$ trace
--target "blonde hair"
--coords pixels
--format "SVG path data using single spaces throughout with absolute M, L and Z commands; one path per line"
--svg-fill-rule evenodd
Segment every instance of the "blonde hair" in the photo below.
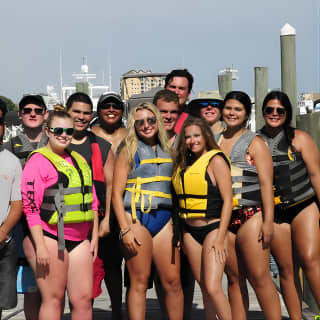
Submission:
M 165 128 L 163 124 L 163 121 L 159 111 L 154 105 L 148 102 L 143 102 L 132 108 L 129 114 L 128 119 L 127 125 L 128 133 L 122 144 L 122 149 L 125 153 L 128 160 L 129 165 L 132 169 L 134 162 L 134 158 L 138 148 L 138 141 L 139 139 L 136 133 L 135 124 L 136 116 L 137 112 L 143 110 L 147 110 L 154 114 L 157 122 L 158 127 L 157 138 L 159 144 L 164 152 L 171 155 L 171 149 Z

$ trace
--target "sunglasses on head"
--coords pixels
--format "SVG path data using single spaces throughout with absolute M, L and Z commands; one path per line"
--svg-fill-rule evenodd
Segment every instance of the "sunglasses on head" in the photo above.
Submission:
M 100 108 L 101 109 L 106 109 L 106 110 L 111 108 L 112 106 L 112 108 L 117 110 L 121 110 L 123 109 L 122 105 L 111 102 L 110 103 L 106 103 L 101 105 Z
M 72 136 L 74 132 L 74 128 L 67 128 L 57 127 L 55 128 L 48 128 L 49 131 L 55 135 L 59 136 L 63 134 L 64 131 L 68 136 Z
M 32 112 L 33 111 L 34 111 L 36 115 L 42 115 L 44 113 L 44 109 L 42 108 L 30 108 L 26 107 L 28 108 L 23 108 L 22 110 L 22 114 L 26 115 L 27 114 L 31 114 Z
M 212 106 L 210 107 L 220 108 L 220 103 L 218 102 L 200 102 L 201 107 L 205 107 Z
M 268 106 L 264 109 L 264 113 L 269 115 L 275 112 L 280 116 L 285 115 L 286 111 L 286 109 L 284 108 L 278 107 L 274 107 Z
M 149 124 L 147 125 L 153 125 L 157 122 L 156 117 L 150 117 L 143 119 L 139 119 L 135 120 L 135 126 L 138 128 L 142 127 L 144 125 L 145 121 Z

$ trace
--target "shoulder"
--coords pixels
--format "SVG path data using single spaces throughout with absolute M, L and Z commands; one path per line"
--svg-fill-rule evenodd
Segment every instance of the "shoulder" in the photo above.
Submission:
M 229 167 L 230 165 L 229 159 L 228 158 L 222 151 L 218 150 L 216 150 L 217 152 L 213 154 L 210 160 L 209 165 L 214 167 L 218 166 L 220 168 L 225 166 Z
M 10 164 L 14 166 L 19 166 L 21 167 L 20 161 L 12 152 L 7 150 L 8 149 L 4 149 L 1 153 L 0 151 L 0 159 L 7 162 L 7 164 Z
M 305 131 L 297 129 L 295 129 L 294 134 L 295 132 L 294 137 L 292 142 L 294 146 L 298 152 L 302 152 L 303 150 L 307 150 L 311 148 L 317 148 L 316 144 L 312 137 L 307 133 Z

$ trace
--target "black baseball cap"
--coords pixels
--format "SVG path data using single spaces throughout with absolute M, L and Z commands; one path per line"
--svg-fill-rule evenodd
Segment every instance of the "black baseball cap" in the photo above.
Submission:
M 107 103 L 108 102 L 113 102 L 119 105 L 123 108 L 123 102 L 119 94 L 118 94 L 114 92 L 110 92 L 108 93 L 102 94 L 99 99 L 97 105 L 97 109 L 99 110 L 103 104 Z
M 47 109 L 45 102 L 42 96 L 40 95 L 34 94 L 36 95 L 30 94 L 23 96 L 19 103 L 19 110 L 23 109 L 26 105 L 30 104 L 34 104 L 39 106 L 45 109 Z

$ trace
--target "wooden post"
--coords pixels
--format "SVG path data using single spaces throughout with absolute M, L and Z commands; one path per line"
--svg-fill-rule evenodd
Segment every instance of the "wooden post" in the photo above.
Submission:
M 254 68 L 255 72 L 255 110 L 256 130 L 257 130 L 261 129 L 264 125 L 264 121 L 262 111 L 262 104 L 264 99 L 268 92 L 268 68 L 266 67 L 256 67 Z
M 292 125 L 295 126 L 296 124 L 297 95 L 296 74 L 296 31 L 290 24 L 285 24 L 281 30 L 280 34 L 281 54 L 281 71 L 282 91 L 288 95 L 291 102 L 293 108 L 292 113 L 293 113 L 292 120 Z
M 224 99 L 224 98 L 228 92 L 232 91 L 232 73 L 230 72 L 226 72 L 226 73 L 218 75 L 218 80 L 219 92 L 220 96 Z

